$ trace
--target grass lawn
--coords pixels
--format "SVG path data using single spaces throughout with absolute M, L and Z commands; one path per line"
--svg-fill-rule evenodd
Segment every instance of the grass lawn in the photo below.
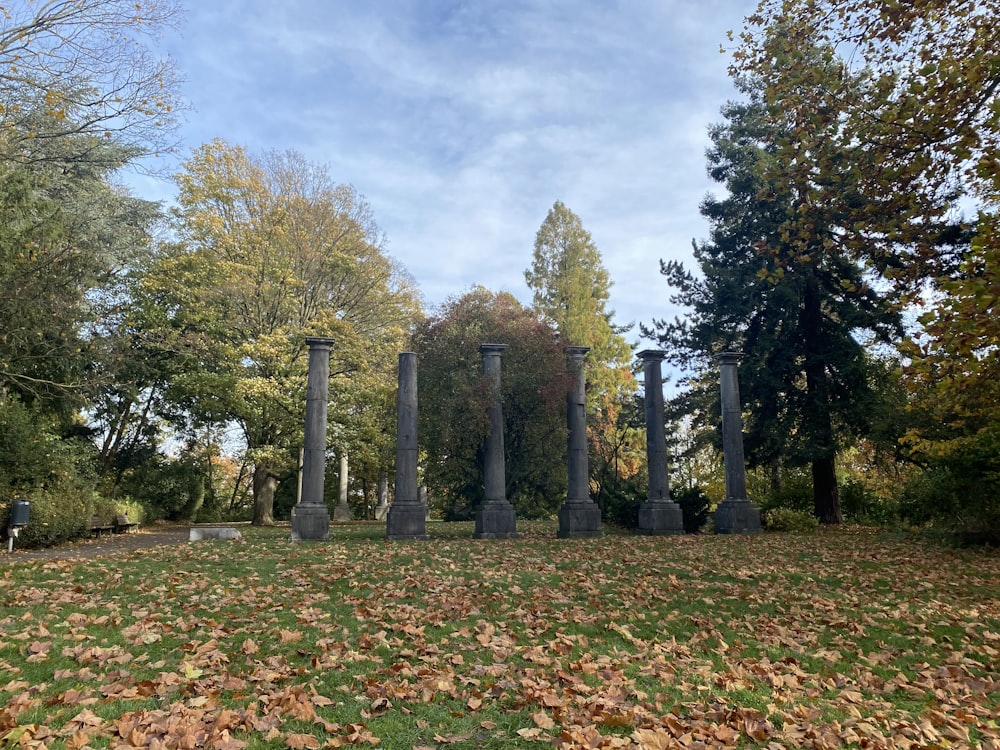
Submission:
M 373 748 L 678 748 L 723 747 L 1000 748 L 1000 552 L 946 549 L 874 530 L 845 529 L 802 535 L 643 537 L 611 533 L 601 539 L 555 539 L 556 525 L 519 522 L 519 540 L 473 540 L 471 524 L 429 524 L 430 541 L 415 543 L 386 542 L 383 526 L 335 526 L 329 542 L 290 543 L 288 529 L 247 529 L 242 542 L 208 541 L 83 561 L 26 562 L 0 568 L 0 748 L 307 748 L 359 746 Z

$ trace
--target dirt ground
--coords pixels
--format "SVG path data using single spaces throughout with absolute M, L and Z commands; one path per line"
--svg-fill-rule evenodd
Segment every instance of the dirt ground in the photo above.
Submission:
M 186 543 L 189 538 L 190 524 L 158 523 L 131 532 L 118 534 L 105 533 L 100 536 L 43 549 L 19 549 L 15 540 L 13 553 L 7 554 L 7 543 L 5 538 L 0 553 L 0 567 L 6 564 L 38 560 L 85 559 L 113 555 L 156 546 Z

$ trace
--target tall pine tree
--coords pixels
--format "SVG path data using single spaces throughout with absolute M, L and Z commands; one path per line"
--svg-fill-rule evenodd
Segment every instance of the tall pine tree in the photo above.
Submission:
M 815 515 L 826 524 L 842 521 L 836 475 L 836 457 L 845 436 L 866 433 L 875 396 L 870 384 L 870 366 L 863 340 L 888 340 L 898 334 L 899 318 L 887 301 L 868 285 L 862 267 L 837 250 L 838 228 L 834 206 L 850 194 L 851 185 L 840 185 L 837 200 L 825 200 L 822 191 L 805 194 L 792 183 L 768 180 L 766 167 L 775 157 L 777 139 L 788 134 L 750 86 L 743 87 L 751 102 L 729 105 L 722 110 L 727 121 L 710 129 L 713 146 L 708 153 L 708 172 L 729 193 L 725 198 L 706 197 L 700 213 L 711 223 L 710 240 L 695 245 L 694 254 L 701 274 L 694 274 L 674 260 L 660 266 L 674 292 L 671 300 L 690 309 L 689 317 L 671 322 L 656 321 L 653 333 L 675 363 L 701 370 L 688 397 L 691 410 L 717 401 L 717 374 L 711 356 L 725 349 L 740 349 L 745 355 L 739 371 L 745 417 L 745 452 L 750 466 L 811 466 Z M 788 215 L 810 215 L 812 231 L 807 243 L 781 232 Z
M 611 281 L 595 243 L 579 217 L 561 202 L 556 201 L 536 234 L 532 266 L 524 273 L 527 284 L 533 292 L 533 309 L 555 326 L 563 344 L 590 347 L 585 366 L 592 484 L 595 500 L 606 512 L 613 497 L 634 493 L 626 485 L 644 466 L 644 438 L 631 417 L 636 384 L 631 368 L 631 347 L 622 335 L 627 330 L 612 323 L 613 311 L 608 309 Z
M 532 266 L 525 273 L 526 283 L 533 293 L 533 305 L 536 310 L 554 323 L 563 341 L 568 345 L 591 347 L 588 362 L 590 382 L 595 386 L 613 387 L 618 378 L 606 376 L 603 371 L 627 369 L 631 349 L 621 334 L 623 330 L 615 327 L 611 321 L 613 311 L 607 309 L 612 282 L 590 233 L 583 227 L 581 219 L 560 201 L 556 201 L 536 234 Z

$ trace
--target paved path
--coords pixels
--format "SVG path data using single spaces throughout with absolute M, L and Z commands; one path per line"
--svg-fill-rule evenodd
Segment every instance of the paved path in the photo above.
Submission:
M 109 534 L 43 549 L 19 549 L 15 540 L 13 554 L 6 554 L 6 541 L 0 553 L 0 566 L 11 563 L 39 560 L 64 560 L 85 559 L 122 553 L 162 545 L 187 543 L 189 536 L 190 524 L 157 523 L 131 533 Z

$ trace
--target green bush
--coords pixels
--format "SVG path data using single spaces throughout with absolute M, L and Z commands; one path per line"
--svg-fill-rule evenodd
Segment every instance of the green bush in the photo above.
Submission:
M 18 547 L 40 547 L 51 546 L 83 537 L 89 533 L 89 520 L 93 513 L 94 500 L 92 492 L 88 490 L 68 486 L 57 489 L 35 491 L 19 496 L 30 503 L 29 521 L 27 526 L 21 529 L 17 542 Z M 8 519 L 11 502 L 5 503 L 3 519 Z
M 784 531 L 801 533 L 815 531 L 819 524 L 817 517 L 805 512 L 786 508 L 772 508 L 763 512 L 763 522 L 766 529 L 770 531 Z
M 122 488 L 130 497 L 139 501 L 145 507 L 149 520 L 167 519 L 192 522 L 197 517 L 205 498 L 205 479 L 202 467 L 197 461 L 163 456 L 155 456 L 141 466 L 134 469 L 123 481 Z
M 949 454 L 933 461 L 924 472 L 911 478 L 900 494 L 900 514 L 904 522 L 911 525 L 928 525 L 972 539 L 979 537 L 985 540 L 1000 539 L 1000 427 L 982 433 L 958 445 Z
M 697 533 L 705 527 L 709 519 L 711 507 L 711 502 L 707 494 L 698 486 L 671 491 L 672 499 L 680 505 L 683 515 L 684 529 L 686 533 Z
M 861 480 L 857 478 L 849 478 L 840 485 L 840 500 L 842 512 L 845 520 L 854 523 L 878 526 L 889 526 L 897 522 L 899 517 L 899 505 L 895 500 L 882 498 L 875 493 Z
M 633 488 L 629 488 L 623 481 L 619 486 L 601 493 L 594 499 L 602 509 L 602 516 L 604 521 L 626 528 L 633 529 L 637 528 L 639 509 L 645 499 Z
M 27 405 L 12 397 L 0 398 L 0 508 L 5 529 L 14 498 L 24 499 L 30 503 L 29 524 L 19 533 L 18 546 L 28 547 L 49 546 L 78 538 L 89 533 L 89 521 L 98 500 L 93 469 L 94 446 L 84 439 L 61 436 L 58 421 L 35 406 Z
M 814 505 L 811 473 L 801 469 L 791 469 L 782 473 L 780 487 L 776 489 L 770 488 L 761 494 L 760 506 L 762 510 L 782 508 L 807 513 L 812 513 Z
M 142 525 L 150 522 L 150 518 L 146 508 L 139 502 L 127 496 L 124 496 L 116 498 L 108 504 L 112 510 L 111 517 L 113 518 L 119 515 L 126 516 L 133 523 Z
M 143 524 L 146 520 L 145 511 L 141 505 L 127 498 L 113 501 L 102 498 L 90 489 L 67 482 L 58 488 L 38 490 L 20 494 L 4 501 L 0 506 L 0 517 L 5 531 L 14 499 L 23 499 L 29 502 L 29 524 L 20 530 L 16 545 L 20 548 L 34 548 L 52 546 L 90 536 L 90 518 L 98 516 L 107 523 L 113 523 L 117 515 L 125 515 L 133 522 Z

